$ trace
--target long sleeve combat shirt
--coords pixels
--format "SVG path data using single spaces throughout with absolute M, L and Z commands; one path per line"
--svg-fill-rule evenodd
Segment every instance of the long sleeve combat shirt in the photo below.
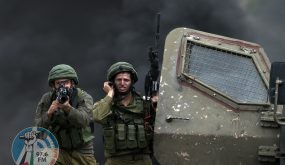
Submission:
M 105 120 L 104 119 L 111 114 L 112 114 L 111 108 L 112 104 L 112 99 L 111 97 L 107 95 L 107 96 L 94 104 L 93 115 L 94 120 L 102 124 L 103 124 Z
M 76 108 L 72 107 L 70 111 L 67 115 L 66 118 L 71 126 L 83 128 L 91 126 L 89 124 L 92 119 L 92 112 L 91 112 L 93 105 L 93 100 L 91 96 L 86 92 L 78 88 L 76 88 L 78 92 L 78 105 Z M 52 102 L 52 92 L 46 92 L 42 97 L 37 106 L 35 118 L 35 125 L 41 127 L 48 129 L 49 127 L 52 123 L 51 118 L 49 118 L 47 113 Z M 81 147 L 77 150 L 82 153 L 93 153 L 93 140 L 91 140 L 85 144 Z

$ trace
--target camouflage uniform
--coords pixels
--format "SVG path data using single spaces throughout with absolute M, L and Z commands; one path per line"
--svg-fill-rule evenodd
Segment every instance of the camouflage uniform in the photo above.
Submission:
M 96 165 L 96 161 L 94 157 L 93 144 L 93 140 L 94 136 L 92 135 L 91 130 L 89 123 L 92 118 L 92 114 L 91 112 L 93 101 L 92 97 L 88 93 L 78 88 L 73 88 L 72 96 L 70 98 L 70 103 L 72 107 L 69 113 L 67 114 L 62 111 L 58 108 L 58 113 L 51 118 L 48 117 L 47 112 L 53 100 L 57 99 L 56 98 L 55 90 L 45 93 L 38 104 L 36 112 L 35 120 L 36 126 L 43 127 L 48 129 L 55 135 L 58 142 L 60 150 L 58 159 L 56 164 L 72 165 L 70 164 Z M 54 80 L 64 78 L 71 79 L 75 84 L 78 84 L 78 80 L 77 75 L 73 68 L 67 65 L 62 64 L 54 67 L 50 71 L 48 80 L 51 87 L 53 86 Z
M 152 163 L 150 157 L 149 142 L 148 144 L 149 134 L 145 128 L 144 117 L 145 113 L 146 103 L 135 91 L 132 91 L 133 98 L 130 104 L 126 106 L 122 105 L 118 102 L 116 102 L 108 95 L 104 98 L 94 104 L 93 114 L 94 120 L 102 124 L 103 128 L 105 153 L 106 161 L 105 165 L 151 165 Z M 123 62 L 119 62 L 111 66 L 108 71 L 108 75 L 107 77 L 109 81 L 112 81 L 117 74 L 121 72 L 127 72 L 131 73 L 131 77 L 134 84 L 137 80 L 137 74 L 133 67 L 128 63 Z

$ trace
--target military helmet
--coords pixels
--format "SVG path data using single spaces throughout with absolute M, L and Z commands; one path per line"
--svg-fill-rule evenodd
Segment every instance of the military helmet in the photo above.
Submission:
M 108 81 L 112 81 L 113 77 L 119 73 L 124 72 L 130 72 L 132 76 L 134 84 L 138 79 L 137 73 L 133 66 L 129 63 L 125 62 L 118 62 L 114 64 L 108 69 L 107 76 Z
M 76 85 L 78 84 L 78 79 L 77 74 L 74 69 L 70 66 L 65 64 L 61 64 L 54 66 L 50 71 L 48 76 L 48 80 L 49 86 L 52 86 L 53 81 L 57 79 L 64 78 L 70 79 L 73 80 Z

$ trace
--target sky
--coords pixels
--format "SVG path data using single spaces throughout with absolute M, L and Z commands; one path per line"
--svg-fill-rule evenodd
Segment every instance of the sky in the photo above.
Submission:
M 11 145 L 14 138 L 20 130 L 34 125 L 34 115 L 37 104 L 42 94 L 49 90 L 47 79 L 49 70 L 55 65 L 63 63 L 71 65 L 76 70 L 79 77 L 79 86 L 92 95 L 95 101 L 103 97 L 102 85 L 106 78 L 106 72 L 110 65 L 118 61 L 126 61 L 132 63 L 136 68 L 140 81 L 136 85 L 136 89 L 143 92 L 143 80 L 149 66 L 148 59 L 148 48 L 154 44 L 155 20 L 157 11 L 161 13 L 159 52 L 159 58 L 162 62 L 164 42 L 167 33 L 178 27 L 185 27 L 247 41 L 259 44 L 263 47 L 271 62 L 278 61 L 285 61 L 284 49 L 285 45 L 285 24 L 284 20 L 285 12 L 283 8 L 285 1 L 279 0 L 198 0 L 159 0 L 155 1 L 149 0 L 116 0 L 62 1 L 44 1 L 34 0 L 16 1 L 0 0 L 0 83 L 1 93 L 0 98 L 1 108 L 0 123 L 1 137 L 0 162 L 4 164 L 14 164 L 11 155 Z M 102 165 L 102 150 L 100 126 L 96 125 L 96 138 L 95 147 L 96 157 Z

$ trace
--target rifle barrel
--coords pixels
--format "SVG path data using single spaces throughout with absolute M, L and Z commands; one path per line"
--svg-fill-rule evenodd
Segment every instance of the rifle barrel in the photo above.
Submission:
M 160 34 L 160 13 L 157 13 L 157 22 L 156 26 L 155 41 L 155 48 L 157 51 L 158 47 L 158 42 Z

